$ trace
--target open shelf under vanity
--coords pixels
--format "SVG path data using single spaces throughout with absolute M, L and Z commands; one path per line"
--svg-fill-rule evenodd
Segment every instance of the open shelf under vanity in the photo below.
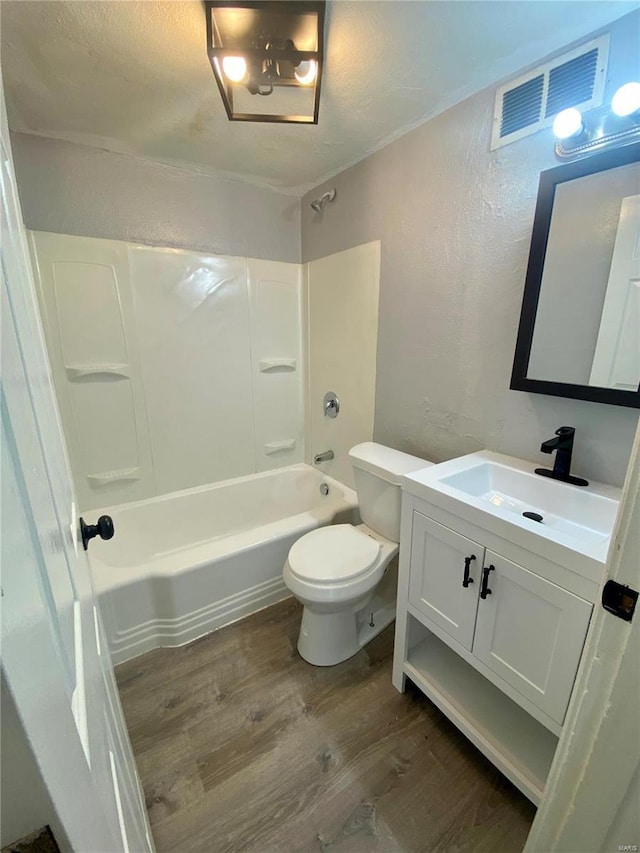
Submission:
M 411 632 L 418 640 L 409 651 L 403 666 L 404 673 L 469 739 L 496 766 L 535 804 L 539 803 L 559 739 L 495 686 L 423 625 L 409 615 L 408 619 L 412 621 Z

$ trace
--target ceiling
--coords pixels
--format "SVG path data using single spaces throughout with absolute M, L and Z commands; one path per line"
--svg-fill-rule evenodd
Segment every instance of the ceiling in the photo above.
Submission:
M 190 0 L 129 2 L 82 0 L 72 2 L 3 0 L 2 4 L 2 68 L 11 129 L 76 142 L 208 172 L 238 175 L 252 182 L 299 194 L 469 95 L 516 72 L 637 7 L 637 2 L 561 0 L 412 0 L 334 0 L 327 5 L 326 58 L 318 126 L 236 123 L 228 122 L 206 53 L 204 4 Z

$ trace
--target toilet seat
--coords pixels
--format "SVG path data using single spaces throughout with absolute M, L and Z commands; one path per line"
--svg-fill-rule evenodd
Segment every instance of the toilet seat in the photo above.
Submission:
M 343 524 L 320 528 L 304 535 L 293 545 L 289 553 L 288 564 L 293 575 L 308 583 L 337 584 L 355 580 L 369 571 L 378 559 L 381 548 L 380 542 L 350 524 Z

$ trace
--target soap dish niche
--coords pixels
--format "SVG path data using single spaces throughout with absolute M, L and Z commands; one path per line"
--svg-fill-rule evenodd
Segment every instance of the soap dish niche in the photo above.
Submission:
M 71 381 L 95 380 L 99 378 L 112 380 L 129 379 L 129 369 L 127 364 L 119 363 L 103 363 L 101 364 L 74 364 L 65 366 L 65 370 L 68 378 Z
M 141 473 L 139 467 L 131 467 L 127 468 L 101 472 L 87 475 L 87 480 L 94 486 L 103 486 L 117 482 L 141 480 Z
M 273 455 L 281 452 L 294 450 L 296 446 L 296 438 L 291 438 L 282 440 L 270 442 L 264 444 L 264 453 L 267 455 Z
M 297 368 L 297 360 L 294 358 L 268 358 L 259 360 L 259 368 L 260 372 L 265 373 L 295 372 Z

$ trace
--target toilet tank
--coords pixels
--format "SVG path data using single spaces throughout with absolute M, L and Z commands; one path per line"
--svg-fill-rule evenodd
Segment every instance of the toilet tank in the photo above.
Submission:
M 354 446 L 349 453 L 354 472 L 361 518 L 366 525 L 389 540 L 399 543 L 400 533 L 401 483 L 402 476 L 424 468 L 430 467 L 433 463 L 373 442 L 366 442 Z

